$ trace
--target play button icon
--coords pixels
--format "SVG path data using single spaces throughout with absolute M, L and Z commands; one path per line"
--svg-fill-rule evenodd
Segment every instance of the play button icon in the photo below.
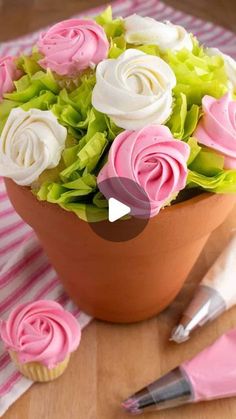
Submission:
M 108 218 L 110 222 L 114 222 L 120 219 L 126 215 L 130 214 L 131 210 L 131 208 L 123 203 L 116 199 L 111 197 L 110 199 L 109 197 L 108 203 L 109 207 L 108 208 Z
M 93 231 L 97 235 L 103 239 L 114 242 L 119 242 L 131 240 L 142 233 L 149 221 L 151 210 L 151 205 L 146 193 L 137 183 L 129 179 L 121 177 L 114 177 L 103 180 L 98 184 L 98 189 L 103 198 L 97 204 L 97 210 L 101 209 L 103 214 L 107 212 L 107 220 L 96 222 L 90 222 L 89 226 Z

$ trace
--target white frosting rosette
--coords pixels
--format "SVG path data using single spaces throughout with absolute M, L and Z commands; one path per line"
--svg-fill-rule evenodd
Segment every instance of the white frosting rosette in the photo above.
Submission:
M 108 59 L 98 64 L 96 71 L 96 84 L 93 91 L 92 98 L 92 103 L 95 109 L 108 115 L 115 123 L 119 127 L 131 130 L 137 130 L 150 124 L 164 124 L 172 112 L 172 90 L 176 83 L 176 78 L 171 68 L 165 61 L 158 57 L 146 54 L 141 51 L 133 49 L 128 49 L 116 59 Z
M 233 58 L 226 54 L 225 54 L 222 52 L 217 48 L 207 48 L 207 53 L 209 56 L 213 56 L 217 55 L 222 57 L 224 61 L 225 65 L 226 72 L 229 79 L 229 90 L 236 93 L 236 62 Z
M 18 185 L 31 185 L 39 176 L 44 170 L 56 167 L 60 160 L 62 152 L 64 148 L 67 135 L 67 129 L 58 123 L 57 119 L 51 111 L 43 111 L 36 109 L 31 109 L 26 112 L 20 108 L 16 108 L 11 111 L 1 135 L 0 144 L 0 175 L 6 177 L 13 179 Z
M 170 48 L 173 51 L 184 49 L 193 50 L 193 43 L 190 34 L 181 26 L 175 25 L 168 21 L 164 23 L 149 17 L 144 17 L 134 14 L 124 19 L 125 29 L 126 29 L 125 38 L 128 43 L 137 45 L 142 44 L 150 44 L 157 45 L 160 49 L 163 52 Z

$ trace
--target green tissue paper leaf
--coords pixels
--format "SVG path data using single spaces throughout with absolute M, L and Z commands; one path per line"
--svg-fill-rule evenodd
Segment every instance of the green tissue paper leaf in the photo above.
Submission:
M 33 98 L 27 102 L 22 105 L 21 106 L 22 109 L 26 111 L 27 111 L 33 108 L 43 110 L 47 110 L 55 103 L 57 99 L 55 95 L 52 92 L 48 91 L 41 91 L 39 95 L 39 96 Z
M 193 104 L 190 109 L 187 113 L 184 126 L 184 132 L 183 139 L 185 139 L 192 135 L 196 128 L 201 115 L 199 106 L 194 104 Z
M 66 183 L 63 184 L 64 187 L 68 189 L 72 189 L 87 190 L 90 188 L 94 189 L 96 186 L 96 178 L 94 175 L 90 174 L 87 174 L 73 181 Z
M 5 93 L 4 98 L 19 102 L 24 103 L 30 100 L 34 97 L 37 96 L 44 87 L 42 83 L 38 80 L 36 80 L 30 84 L 29 85 L 29 86 L 22 90 L 22 86 L 21 81 L 22 83 L 21 79 L 19 82 L 15 82 L 17 90 L 11 93 Z
M 197 145 L 198 144 L 194 145 L 195 139 L 190 139 L 190 144 L 191 149 L 190 160 L 188 164 L 189 171 L 187 184 L 188 188 L 197 187 L 216 193 L 236 193 L 236 170 L 224 170 L 224 157 L 217 153 L 212 150 L 205 147 L 202 148 Z M 195 154 L 196 154 L 194 158 L 191 159 L 191 154 Z M 197 148 L 195 147 L 199 147 L 200 151 L 197 152 Z
M 93 199 L 93 204 L 99 208 L 108 208 L 108 202 L 107 200 L 99 190 L 94 196 Z
M 111 6 L 108 6 L 104 11 L 95 18 L 96 22 L 103 27 L 108 39 L 113 38 L 119 36 L 124 33 L 124 26 L 123 19 L 119 18 L 113 19 L 112 14 L 112 10 Z
M 138 46 L 134 46 L 135 48 L 136 49 L 141 51 L 147 54 L 155 56 L 160 56 L 161 54 L 159 49 L 157 45 L 153 45 L 152 44 L 148 45 L 144 45 Z M 132 47 L 133 49 L 133 46 Z
M 160 56 L 160 51 L 157 45 L 138 45 L 127 44 L 124 35 L 121 35 L 121 36 L 111 39 L 109 52 L 108 57 L 114 59 L 118 58 L 123 52 L 130 48 L 139 50 L 147 54 L 156 56 Z
M 205 190 L 216 193 L 236 193 L 236 170 L 228 170 L 222 171 L 213 176 L 207 176 L 203 174 L 195 172 L 190 170 L 188 176 L 188 187 L 200 187 Z
M 17 92 L 22 92 L 28 88 L 31 84 L 31 77 L 27 74 L 21 77 L 21 78 L 14 82 L 15 87 Z
M 31 56 L 22 55 L 19 57 L 16 63 L 17 67 L 22 70 L 26 74 L 31 76 L 41 70 L 41 68 L 38 62 L 41 57 L 39 53 L 35 51 L 33 51 Z
M 65 148 L 65 149 L 62 154 L 62 156 L 65 166 L 68 167 L 72 165 L 77 159 L 78 153 L 81 147 L 79 142 L 78 144 L 74 145 L 70 147 Z
M 68 211 L 72 211 L 76 215 L 82 220 L 90 223 L 103 221 L 108 219 L 108 209 L 104 208 L 99 208 L 91 204 L 81 203 L 70 203 L 66 204 L 60 204 L 60 206 L 64 209 Z
M 187 99 L 185 94 L 181 93 L 176 99 L 173 111 L 171 116 L 167 124 L 171 131 L 174 137 L 180 139 L 185 140 L 190 137 L 193 133 L 197 125 L 198 121 L 200 117 L 200 109 L 198 105 L 193 104 L 188 111 L 187 103 Z
M 39 71 L 31 76 L 26 74 L 27 75 L 22 76 L 19 80 L 14 82 L 16 90 L 11 93 L 4 94 L 4 98 L 12 101 L 16 101 L 18 105 L 20 104 L 24 104 L 39 96 L 46 91 L 56 94 L 59 92 L 59 87 L 53 75 L 49 69 L 47 72 Z
M 66 159 L 63 161 L 72 161 L 73 157 L 75 160 L 72 164 L 62 171 L 60 175 L 62 180 L 66 182 L 66 179 L 70 179 L 73 172 L 77 172 L 86 169 L 86 173 L 92 172 L 95 168 L 97 164 L 105 149 L 108 142 L 104 134 L 97 132 L 89 141 L 85 143 L 84 147 L 78 151 L 79 147 L 75 149 L 76 145 L 72 149 L 72 154 L 69 156 L 67 151 Z
M 188 168 L 191 164 L 196 158 L 200 152 L 201 151 L 201 147 L 198 144 L 196 139 L 192 137 L 190 137 L 187 142 L 190 148 L 190 154 L 187 164 L 188 162 Z
M 224 95 L 228 90 L 227 84 L 228 80 L 223 59 L 218 56 L 209 57 L 204 51 L 203 47 L 201 47 L 196 43 L 192 52 L 185 49 L 176 52 L 168 51 L 164 57 L 174 71 L 177 81 L 176 87 L 174 88 L 174 92 L 177 97 L 182 94 L 186 95 L 188 107 L 194 104 L 200 106 L 204 95 L 209 95 L 218 98 Z
M 127 46 L 126 41 L 124 35 L 121 35 L 121 36 L 111 39 L 110 43 L 110 47 L 108 55 L 108 58 L 115 59 L 117 58 L 126 50 Z
M 50 69 L 47 69 L 47 72 L 39 71 L 33 75 L 31 79 L 32 83 L 37 80 L 41 82 L 46 89 L 56 94 L 57 93 L 59 93 L 60 89 L 58 84 L 52 73 Z
M 87 131 L 83 139 L 83 140 L 86 144 L 97 132 L 103 133 L 106 131 L 107 125 L 107 121 L 105 116 L 93 108 L 89 111 L 88 118 L 88 122 Z
M 66 204 L 64 203 L 73 202 L 81 197 L 86 196 L 95 191 L 96 187 L 96 176 L 89 174 L 87 174 L 80 177 L 74 181 L 62 184 L 54 182 L 46 182 L 42 184 L 38 192 L 36 193 L 38 198 L 41 200 L 46 200 L 51 203 Z
M 79 139 L 83 134 L 83 130 L 87 130 L 90 118 L 91 118 L 90 112 L 92 107 L 91 101 L 92 91 L 95 84 L 95 75 L 85 75 L 81 77 L 80 86 L 70 93 L 65 90 L 67 89 L 62 89 L 59 94 L 57 99 L 57 103 L 52 107 L 52 110 L 57 117 L 60 122 L 67 127 L 69 131 L 73 134 Z
M 50 182 L 44 182 L 40 187 L 39 189 L 34 191 L 34 193 L 39 200 L 42 201 L 46 201 L 47 199 L 48 191 L 49 193 Z
M 18 104 L 17 102 L 5 99 L 1 102 L 0 103 L 0 135 L 2 131 L 8 117 L 11 110 L 16 107 L 19 106 L 19 102 Z
M 80 85 L 78 88 L 71 92 L 70 97 L 71 101 L 78 107 L 83 117 L 85 117 L 89 108 L 91 108 L 91 103 L 92 91 L 95 85 L 96 81 L 95 74 L 93 73 L 91 74 L 82 76 L 80 81 Z
M 224 158 L 222 155 L 218 154 L 211 150 L 206 148 L 202 148 L 193 161 L 189 166 L 190 170 L 197 172 L 206 176 L 214 176 L 218 174 L 219 173 L 221 173 L 224 167 Z

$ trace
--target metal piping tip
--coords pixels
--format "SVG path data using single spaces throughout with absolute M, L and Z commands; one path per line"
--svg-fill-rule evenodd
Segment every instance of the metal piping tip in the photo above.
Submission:
M 188 403 L 193 401 L 194 396 L 192 387 L 188 377 L 182 369 L 181 367 L 177 367 L 147 386 L 135 393 L 123 402 L 122 405 L 126 412 L 135 415 L 140 414 L 147 411 L 160 410 L 178 406 L 184 404 Z
M 212 288 L 204 285 L 200 285 L 195 294 L 192 300 L 183 315 L 178 326 L 174 328 L 171 334 L 170 340 L 177 343 L 181 343 L 189 339 L 192 332 L 196 329 L 202 326 L 207 322 L 211 321 L 222 313 L 226 308 L 226 303 L 218 292 Z
M 169 340 L 178 343 L 182 343 L 188 340 L 190 336 L 190 332 L 181 324 L 177 325 L 172 331 L 171 336 Z
M 132 414 L 133 415 L 137 415 L 141 413 L 138 406 L 137 400 L 133 398 L 130 398 L 122 402 L 122 406 L 127 412 Z

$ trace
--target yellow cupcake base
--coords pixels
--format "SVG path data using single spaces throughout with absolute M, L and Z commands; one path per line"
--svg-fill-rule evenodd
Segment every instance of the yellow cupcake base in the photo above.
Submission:
M 20 372 L 26 377 L 33 381 L 40 382 L 46 382 L 51 381 L 57 378 L 62 375 L 66 368 L 69 362 L 70 356 L 67 356 L 64 361 L 60 363 L 55 367 L 51 369 L 48 368 L 42 364 L 38 362 L 31 362 L 23 364 L 18 361 L 17 352 L 9 351 L 12 360 L 15 364 Z

